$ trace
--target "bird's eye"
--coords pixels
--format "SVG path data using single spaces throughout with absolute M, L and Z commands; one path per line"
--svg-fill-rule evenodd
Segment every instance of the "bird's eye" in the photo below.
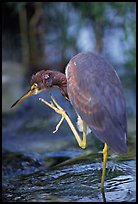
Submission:
M 52 79 L 49 77 L 50 78 L 46 79 L 46 81 L 49 85 L 51 83 Z
M 48 75 L 44 78 L 44 79 L 46 83 L 50 86 L 51 86 L 52 82 L 52 77 Z

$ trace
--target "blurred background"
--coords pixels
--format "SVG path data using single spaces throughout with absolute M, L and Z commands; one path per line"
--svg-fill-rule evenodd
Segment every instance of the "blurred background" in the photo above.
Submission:
M 27 86 L 32 74 L 42 69 L 53 69 L 63 71 L 64 73 L 65 67 L 70 59 L 79 52 L 86 51 L 93 51 L 103 55 L 114 67 L 117 71 L 122 81 L 127 99 L 128 115 L 130 116 L 135 115 L 135 94 L 136 52 L 136 35 L 135 2 L 131 2 L 123 3 L 119 2 L 96 3 L 87 3 L 61 2 L 57 3 L 43 2 L 8 2 L 3 3 L 2 16 L 2 70 L 3 88 L 10 83 L 10 87 L 3 92 L 3 112 L 7 111 L 10 112 L 8 108 L 17 96 L 19 87 L 22 86 Z M 7 101 L 6 93 L 9 92 L 9 96 Z M 13 91 L 12 87 L 15 82 L 16 85 Z
M 83 151 L 78 149 L 76 154 L 76 142 L 65 121 L 56 134 L 51 134 L 60 118 L 57 114 L 41 103 L 38 99 L 40 96 L 50 101 L 50 92 L 56 98 L 59 104 L 65 108 L 75 124 L 76 119 L 76 115 L 71 105 L 67 103 L 58 91 L 54 89 L 36 96 L 29 98 L 20 105 L 10 110 L 10 106 L 30 88 L 30 81 L 32 74 L 42 69 L 51 69 L 58 70 L 64 73 L 66 65 L 72 57 L 80 52 L 91 51 L 101 54 L 109 62 L 114 66 L 123 84 L 127 107 L 129 142 L 129 147 L 135 155 L 136 114 L 136 2 L 81 2 L 77 3 L 73 2 L 6 2 L 2 4 L 2 99 L 3 137 L 2 141 L 4 160 L 4 175 L 7 174 L 7 165 L 13 172 L 13 163 L 8 163 L 7 157 L 7 152 L 22 152 L 23 154 L 27 152 L 43 154 L 47 156 L 52 155 L 57 155 L 59 151 L 63 151 L 63 156 L 71 157 Z M 93 137 L 88 136 L 88 150 L 102 150 L 102 144 Z M 7 194 L 3 197 L 7 200 Z M 65 154 L 64 150 L 69 150 Z

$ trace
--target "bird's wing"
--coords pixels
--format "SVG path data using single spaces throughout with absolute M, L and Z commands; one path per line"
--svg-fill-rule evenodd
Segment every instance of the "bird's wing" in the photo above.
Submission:
M 125 112 L 124 99 L 122 96 L 122 90 L 120 87 L 120 83 L 117 78 L 116 73 L 112 72 L 106 73 L 102 70 L 96 71 L 98 70 L 85 69 L 85 67 L 77 66 L 78 62 L 74 60 L 69 63 L 66 70 L 67 82 L 67 87 L 69 98 L 72 104 L 76 111 L 80 116 L 87 124 L 99 139 L 103 142 L 105 142 L 117 152 L 126 152 L 127 150 L 126 139 L 127 141 L 126 124 L 126 117 Z M 113 79 L 109 78 L 112 77 Z

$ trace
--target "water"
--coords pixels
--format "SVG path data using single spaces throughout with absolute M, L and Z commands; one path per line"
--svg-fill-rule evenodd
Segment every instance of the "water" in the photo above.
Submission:
M 34 159 L 28 159 L 29 162 L 30 160 L 31 166 L 28 161 L 24 161 L 26 157 L 21 156 L 23 161 L 20 160 L 21 165 L 17 169 L 10 169 L 3 177 L 3 201 L 32 201 L 39 202 L 37 201 L 66 202 L 101 202 L 103 201 L 100 189 L 100 182 L 102 167 L 101 157 L 101 153 L 97 154 L 92 154 L 80 155 L 69 159 L 65 159 L 65 161 L 50 167 L 48 167 L 41 161 L 34 155 L 31 157 Z M 113 161 L 115 160 L 110 156 L 107 165 L 105 185 L 105 194 L 107 202 L 109 201 L 116 202 L 134 202 L 136 195 L 136 188 L 135 184 L 136 178 L 135 165 L 135 160 L 121 161 L 118 160 L 120 157 L 116 157 L 117 161 Z M 60 157 L 65 157 L 61 153 L 59 157 L 55 156 L 55 160 L 59 160 Z M 13 168 L 14 164 L 9 166 Z M 15 159 L 17 160 L 17 154 Z
M 18 201 L 36 202 L 102 202 L 103 200 L 100 188 L 101 183 L 102 163 L 102 152 L 103 144 L 91 134 L 87 136 L 87 149 L 83 150 L 78 147 L 76 141 L 66 123 L 64 122 L 56 134 L 52 133 L 56 125 L 60 118 L 55 112 L 50 110 L 38 101 L 32 98 L 22 105 L 22 108 L 12 113 L 3 115 L 3 135 L 2 144 L 3 148 L 2 171 L 2 200 L 6 202 L 20 202 Z M 125 155 L 118 155 L 110 150 L 107 165 L 105 183 L 105 196 L 107 202 L 136 202 L 136 181 L 135 138 L 135 132 L 131 128 L 131 133 L 129 136 L 129 153 Z M 62 101 L 59 103 L 69 112 L 71 108 L 68 102 Z M 73 122 L 75 122 L 75 115 L 72 111 Z

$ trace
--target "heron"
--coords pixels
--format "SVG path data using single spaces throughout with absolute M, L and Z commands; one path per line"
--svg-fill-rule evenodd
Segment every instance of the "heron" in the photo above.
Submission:
M 104 188 L 104 184 L 108 151 L 109 147 L 116 152 L 122 154 L 128 152 L 127 127 L 126 105 L 125 100 L 123 89 L 121 82 L 117 73 L 111 64 L 105 59 L 101 55 L 91 52 L 81 52 L 73 57 L 68 63 L 65 69 L 65 74 L 61 72 L 53 70 L 42 70 L 32 75 L 31 82 L 31 86 L 30 90 L 26 93 L 14 103 L 11 107 L 13 107 L 32 95 L 48 90 L 53 87 L 58 88 L 66 100 L 70 101 L 78 116 L 81 119 L 83 132 L 81 138 L 79 135 L 70 118 L 66 112 L 56 101 L 52 95 L 51 97 L 52 101 L 50 103 L 42 98 L 38 99 L 51 108 L 56 112 L 61 115 L 61 119 L 57 125 L 55 132 L 58 130 L 64 119 L 66 120 L 74 135 L 79 145 L 82 149 L 85 149 L 87 145 L 86 139 L 88 127 L 94 135 L 104 144 L 103 153 L 103 165 L 101 179 L 101 191 L 105 201 Z

